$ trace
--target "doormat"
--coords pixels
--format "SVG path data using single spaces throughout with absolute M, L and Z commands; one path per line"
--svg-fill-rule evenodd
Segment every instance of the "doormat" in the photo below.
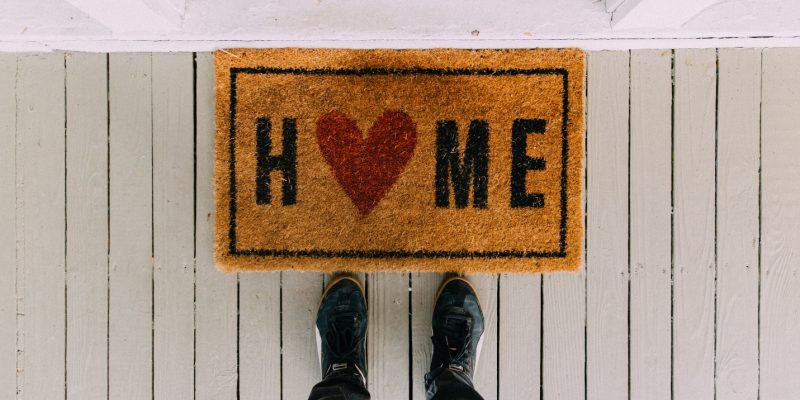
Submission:
M 217 122 L 216 153 L 216 261 L 222 271 L 278 270 L 359 271 L 538 272 L 579 269 L 582 258 L 583 229 L 584 53 L 577 49 L 496 50 L 454 50 L 234 49 L 216 51 Z

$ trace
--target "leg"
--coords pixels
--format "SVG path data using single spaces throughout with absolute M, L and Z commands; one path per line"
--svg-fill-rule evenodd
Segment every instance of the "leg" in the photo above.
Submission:
M 476 362 L 479 342 L 484 330 L 484 319 L 476 293 L 467 280 L 456 276 L 445 281 L 438 291 L 432 324 L 433 332 L 432 340 L 434 348 L 430 371 L 426 376 L 426 397 L 430 400 L 483 400 L 473 387 L 472 378 Z
M 343 276 L 333 280 L 324 291 L 318 311 L 316 324 L 322 376 L 322 380 L 312 390 L 308 400 L 369 400 L 370 396 L 366 388 L 366 350 L 367 312 L 365 296 L 360 284 L 353 277 Z
M 370 394 L 358 379 L 353 380 L 346 377 L 333 377 L 326 379 L 314 386 L 308 400 L 370 400 Z
M 449 370 L 445 370 L 440 372 L 437 376 L 431 378 L 431 382 L 427 384 L 426 397 L 430 400 L 484 400 L 474 388 L 470 378 L 459 372 Z

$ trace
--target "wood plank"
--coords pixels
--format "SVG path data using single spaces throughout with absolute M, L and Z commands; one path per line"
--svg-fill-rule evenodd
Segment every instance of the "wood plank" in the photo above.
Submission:
M 157 1 L 153 2 L 141 0 L 125 0 L 115 1 L 114 7 L 108 7 L 105 2 L 94 0 L 64 0 L 68 3 L 108 29 L 115 34 L 128 34 L 136 32 L 148 32 L 152 34 L 174 32 L 180 29 L 185 15 L 185 0 L 172 0 L 168 2 Z
M 715 4 L 719 0 L 680 0 L 667 3 L 656 0 L 624 0 L 613 12 L 611 18 L 611 26 L 616 30 L 655 29 L 678 29 L 707 8 Z
M 195 307 L 196 341 L 195 348 L 196 400 L 236 400 L 237 371 L 237 274 L 222 274 L 215 267 L 213 259 L 215 207 L 213 193 L 214 171 L 215 98 L 214 62 L 212 53 L 198 53 L 196 60 L 196 197 L 195 242 L 196 298 Z M 279 307 L 271 318 L 278 319 Z M 279 275 L 273 278 L 279 287 Z M 279 338 L 280 331 L 270 332 Z
M 109 220 L 109 392 L 109 399 L 152 399 L 152 358 L 153 354 L 152 331 L 153 250 L 152 229 L 152 119 L 151 86 L 151 54 L 116 53 L 109 55 L 109 161 L 110 165 Z
M 436 292 L 446 276 L 442 273 L 414 272 L 412 276 L 411 323 L 411 337 L 412 363 L 410 373 L 412 385 L 412 399 L 426 399 L 424 375 L 429 372 L 432 354 L 432 317 Z
M 800 373 L 800 317 L 800 253 L 797 248 L 800 241 L 800 213 L 798 209 L 800 202 L 800 157 L 800 137 L 797 130 L 800 125 L 800 74 L 800 49 L 764 49 L 763 54 L 761 142 L 762 146 L 761 199 L 761 244 L 760 353 L 760 398 L 764 400 L 791 399 L 800 398 L 800 381 L 796 378 Z
M 550 399 L 585 399 L 585 393 L 586 376 L 586 268 L 582 267 L 578 272 L 550 274 L 542 276 L 541 295 L 541 322 L 543 326 L 541 333 L 541 383 L 540 396 L 543 400 Z
M 370 273 L 367 286 L 369 302 L 368 351 L 369 368 L 368 373 L 368 386 L 373 397 L 384 399 L 408 400 L 409 396 L 409 380 L 399 372 L 409 370 L 409 275 L 405 273 Z
M 628 252 L 628 195 L 629 128 L 628 121 L 629 103 L 630 55 L 629 51 L 611 52 L 602 51 L 588 53 L 587 173 L 587 265 L 586 372 L 587 397 L 591 400 L 628 398 L 628 305 L 629 283 Z
M 716 49 L 680 49 L 675 51 L 674 128 L 674 195 L 674 224 L 673 229 L 674 253 L 673 381 L 674 399 L 714 399 L 714 361 L 715 281 L 716 273 L 715 250 L 715 229 L 716 53 Z
M 0 231 L 0 398 L 15 399 L 17 384 L 17 295 L 16 286 L 17 282 L 16 243 L 17 238 L 16 223 L 17 218 L 16 201 L 16 108 L 17 56 L 12 54 L 0 54 L 0 226 L 4 227 Z
M 64 53 L 20 55 L 18 69 L 18 133 L 22 140 L 21 154 L 23 166 L 24 186 L 21 193 L 24 207 L 22 236 L 24 296 L 24 333 L 23 362 L 24 398 L 29 399 L 63 399 L 65 395 L 65 225 L 65 138 Z
M 154 399 L 192 398 L 194 388 L 193 374 L 194 356 L 194 193 L 193 53 L 156 53 L 152 54 L 153 157 L 154 323 Z
M 758 327 L 759 181 L 760 153 L 761 49 L 719 49 L 718 118 L 717 224 L 717 266 L 716 391 L 718 400 L 742 400 L 756 398 L 758 393 Z
M 540 394 L 541 358 L 541 275 L 501 274 L 499 283 L 500 299 L 499 303 L 498 376 L 498 399 L 515 399 L 538 400 Z
M 474 287 L 478 294 L 484 316 L 485 326 L 481 350 L 474 375 L 474 386 L 485 400 L 494 400 L 498 399 L 497 372 L 498 363 L 497 356 L 497 319 L 498 275 L 484 275 L 472 274 L 467 277 Z
M 67 275 L 67 398 L 91 399 L 107 399 L 108 291 L 108 168 L 107 55 L 102 53 L 72 53 L 66 55 L 67 155 L 67 249 L 66 257 Z
M 542 310 L 544 329 L 542 335 L 543 348 L 542 361 L 542 399 L 584 399 L 585 371 L 584 367 L 585 353 L 585 267 L 578 272 L 544 275 L 542 288 L 544 296 Z
M 282 299 L 281 322 L 282 330 L 281 334 L 282 342 L 282 384 L 284 400 L 306 400 L 312 387 L 321 380 L 321 372 L 318 357 L 315 326 L 317 309 L 323 287 L 323 275 L 319 273 L 297 272 L 286 271 L 281 273 L 281 291 Z
M 630 299 L 630 395 L 631 399 L 668 400 L 671 396 L 671 97 L 671 50 L 638 50 L 631 53 L 630 164 L 630 266 L 631 270 Z
M 280 398 L 281 380 L 281 342 L 280 319 L 280 272 L 240 273 L 239 348 L 239 381 L 240 399 L 245 400 L 254 400 Z M 319 373 L 319 366 L 310 371 Z M 311 387 L 303 388 L 310 392 Z

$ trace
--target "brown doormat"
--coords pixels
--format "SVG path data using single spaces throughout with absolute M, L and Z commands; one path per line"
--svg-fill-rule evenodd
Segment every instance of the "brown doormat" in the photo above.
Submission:
M 421 50 L 237 49 L 216 52 L 217 109 L 216 172 L 217 231 L 216 258 L 223 271 L 295 269 L 321 271 L 393 271 L 534 272 L 578 269 L 582 260 L 583 212 L 584 53 L 578 49 L 504 50 Z

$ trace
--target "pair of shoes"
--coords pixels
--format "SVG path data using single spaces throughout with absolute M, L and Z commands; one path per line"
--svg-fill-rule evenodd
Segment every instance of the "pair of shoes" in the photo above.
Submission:
M 318 348 L 320 352 L 322 375 L 323 380 L 341 376 L 355 377 L 366 387 L 367 368 L 366 361 L 367 307 L 363 288 L 355 278 L 348 276 L 341 276 L 331 282 L 324 291 L 319 307 L 316 324 Z M 466 279 L 459 277 L 446 279 L 437 292 L 432 322 L 433 337 L 433 352 L 430 371 L 451 370 L 472 378 L 477 360 L 481 337 L 484 330 L 484 320 L 476 292 Z

